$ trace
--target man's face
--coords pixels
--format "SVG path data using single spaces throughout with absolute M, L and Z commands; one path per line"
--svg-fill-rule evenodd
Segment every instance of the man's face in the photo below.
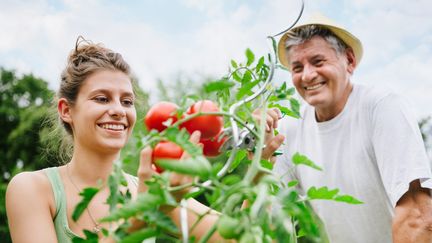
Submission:
M 328 120 L 334 117 L 341 112 L 345 104 L 352 89 L 349 79 L 355 68 L 355 60 L 354 55 L 350 49 L 345 52 L 347 53 L 338 54 L 332 46 L 322 37 L 317 36 L 299 45 L 291 47 L 287 55 L 290 63 L 293 83 L 299 93 L 305 101 L 316 108 L 317 116 L 320 122 L 320 115 L 324 120 Z

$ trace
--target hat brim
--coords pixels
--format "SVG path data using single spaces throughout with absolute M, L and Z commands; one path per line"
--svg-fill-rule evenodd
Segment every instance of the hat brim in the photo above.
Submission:
M 334 24 L 326 24 L 322 22 L 330 22 L 330 20 L 325 20 L 323 21 L 321 16 L 321 21 L 314 21 L 294 27 L 294 28 L 284 34 L 280 39 L 278 45 L 278 54 L 279 60 L 282 65 L 286 67 L 290 70 L 290 65 L 287 56 L 287 52 L 285 46 L 285 41 L 289 38 L 289 34 L 298 29 L 310 25 L 319 25 L 324 27 L 330 30 L 347 45 L 352 48 L 356 59 L 357 65 L 361 61 L 363 53 L 363 48 L 361 43 L 359 39 L 349 32 L 343 28 Z

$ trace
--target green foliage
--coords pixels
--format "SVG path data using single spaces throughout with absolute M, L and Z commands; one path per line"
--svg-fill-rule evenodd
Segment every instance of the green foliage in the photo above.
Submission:
M 94 196 L 96 195 L 99 190 L 98 188 L 90 188 L 90 187 L 82 190 L 79 195 L 83 198 L 82 199 L 77 205 L 74 210 L 72 215 L 72 219 L 75 221 L 77 221 L 81 215 L 86 209 L 88 205 L 91 201 Z
M 0 170 L 2 181 L 6 181 L 18 171 L 17 169 L 31 170 L 44 168 L 50 162 L 43 159 L 41 155 L 43 150 L 40 141 L 41 124 L 48 115 L 50 103 L 53 96 L 53 92 L 49 90 L 46 82 L 31 75 L 24 75 L 18 78 L 13 70 L 7 70 L 0 67 L 0 124 L 2 128 L 0 131 Z

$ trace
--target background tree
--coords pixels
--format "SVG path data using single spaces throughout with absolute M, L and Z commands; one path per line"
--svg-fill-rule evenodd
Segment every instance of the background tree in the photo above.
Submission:
M 23 170 L 33 170 L 45 167 L 52 162 L 43 159 L 39 132 L 44 119 L 47 116 L 51 100 L 53 96 L 53 92 L 49 89 L 46 81 L 35 77 L 31 74 L 25 75 L 18 77 L 14 70 L 7 70 L 0 67 L 0 125 L 2 129 L 0 129 L 0 167 L 1 183 L 0 188 L 2 196 L 1 198 L 0 219 L 0 239 L 4 242 L 10 242 L 9 231 L 7 225 L 4 196 L 7 184 L 11 177 L 15 174 Z

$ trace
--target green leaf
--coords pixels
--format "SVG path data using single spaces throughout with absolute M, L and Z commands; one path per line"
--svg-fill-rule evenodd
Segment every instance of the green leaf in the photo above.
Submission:
M 128 235 L 119 242 L 122 243 L 139 243 L 146 239 L 156 236 L 158 232 L 157 231 L 157 230 L 149 228 L 145 228 L 140 230 L 139 230 L 132 233 Z
M 287 115 L 297 119 L 301 117 L 296 113 L 290 109 L 286 107 L 276 103 L 272 103 L 268 105 L 269 108 L 273 108 L 274 107 L 278 108 L 281 112 L 283 116 Z
M 236 96 L 236 99 L 239 100 L 244 96 L 249 93 L 252 93 L 252 88 L 256 86 L 260 81 L 258 80 L 255 81 L 246 83 L 242 83 L 242 85 L 238 92 Z
M 293 181 L 288 182 L 287 186 L 288 184 L 288 187 L 293 187 L 297 185 L 298 185 L 299 182 L 297 180 L 293 180 Z
M 198 156 L 190 158 L 187 159 L 177 160 L 161 159 L 156 162 L 158 165 L 167 170 L 189 175 L 198 176 L 202 179 L 208 178 L 212 168 L 208 160 L 203 156 Z
M 258 61 L 258 62 L 255 68 L 256 70 L 256 72 L 260 72 L 260 71 L 263 66 L 265 61 L 264 57 L 261 57 Z
M 179 231 L 177 227 L 172 220 L 172 219 L 165 214 L 160 211 L 156 210 L 154 211 L 148 211 L 144 212 L 144 216 L 145 222 L 151 225 L 155 225 L 163 230 L 172 234 L 177 234 Z
M 239 175 L 235 174 L 231 174 L 226 176 L 222 179 L 222 183 L 226 185 L 233 185 L 237 183 L 242 179 Z
M 308 166 L 317 170 L 322 171 L 322 168 L 317 165 L 306 156 L 304 155 L 302 155 L 297 152 L 297 153 L 294 154 L 292 158 L 292 162 L 296 165 L 298 165 L 302 164 Z
M 231 165 L 229 169 L 229 172 L 231 172 L 236 169 L 241 162 L 246 158 L 247 152 L 244 150 L 238 150 L 237 154 L 236 154 L 232 164 Z
M 126 204 L 122 207 L 114 210 L 108 216 L 101 219 L 101 222 L 108 222 L 117 221 L 121 219 L 127 219 L 134 216 L 138 213 L 143 213 L 141 212 L 152 210 L 156 210 L 158 206 L 164 202 L 163 198 L 159 195 L 156 195 L 148 193 L 142 193 L 138 195 L 137 199 Z
M 251 65 L 254 61 L 255 60 L 255 56 L 253 52 L 248 48 L 247 48 L 245 52 L 246 58 L 247 56 L 247 61 L 246 66 L 247 66 Z
M 231 66 L 234 68 L 238 68 L 238 65 L 235 60 L 231 60 Z
M 165 132 L 166 138 L 171 141 L 182 147 L 191 157 L 202 155 L 202 149 L 195 144 L 193 143 L 189 140 L 190 136 L 190 135 L 185 129 L 179 130 L 178 127 L 173 126 L 169 127 L 165 130 Z
M 72 215 L 72 219 L 76 222 L 82 214 L 86 209 L 94 196 L 100 191 L 98 190 L 100 189 L 96 188 L 89 187 L 82 190 L 79 195 L 83 198 L 82 199 L 77 205 L 74 210 Z
M 205 92 L 209 93 L 223 90 L 228 89 L 234 86 L 235 84 L 225 79 L 223 79 L 221 80 L 215 81 L 204 84 L 204 88 Z
M 334 198 L 335 201 L 344 202 L 350 204 L 363 204 L 363 202 L 357 199 L 352 196 L 348 195 L 339 195 Z
M 277 44 L 275 39 L 273 38 L 275 37 L 270 37 L 272 42 L 273 51 L 276 56 L 277 56 Z M 279 58 L 276 58 L 276 63 L 278 59 Z
M 296 116 L 300 117 L 300 104 L 297 99 L 293 98 L 290 98 L 290 101 L 291 109 L 295 114 Z
M 95 233 L 88 230 L 83 230 L 85 237 L 85 239 L 78 237 L 76 237 L 72 238 L 72 242 L 75 243 L 98 243 L 98 234 Z
M 309 188 L 309 189 L 307 192 L 308 197 L 311 199 L 319 199 L 330 200 L 332 199 L 338 194 L 339 190 L 340 189 L 336 189 L 330 190 L 325 186 L 320 188 L 313 187 Z
M 273 163 L 272 163 L 268 160 L 261 160 L 260 163 L 262 167 L 267 169 L 272 170 L 273 168 Z

